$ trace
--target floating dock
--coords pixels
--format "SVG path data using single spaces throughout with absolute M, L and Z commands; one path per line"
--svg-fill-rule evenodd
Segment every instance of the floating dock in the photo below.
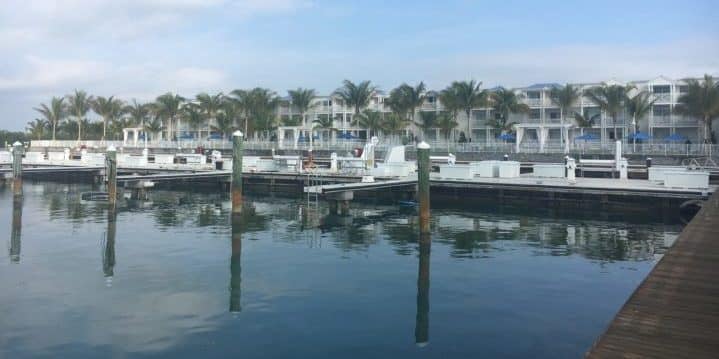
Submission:
M 624 305 L 605 332 L 587 354 L 589 358 L 717 358 L 719 354 L 719 194 L 715 193 L 704 204 L 700 211 L 681 233 L 677 240 Z

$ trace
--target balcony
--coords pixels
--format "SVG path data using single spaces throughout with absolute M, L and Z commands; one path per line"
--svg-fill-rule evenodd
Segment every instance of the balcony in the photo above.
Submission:
M 668 115 L 664 116 L 654 116 L 652 120 L 653 126 L 672 126 L 693 127 L 697 127 L 701 126 L 700 122 L 696 119 L 688 117 L 676 115 Z
M 655 100 L 656 98 L 656 103 L 668 103 L 672 102 L 671 94 L 669 93 L 654 93 L 653 96 Z
M 533 107 L 538 107 L 542 106 L 542 102 L 541 98 L 525 98 L 524 101 L 528 106 Z

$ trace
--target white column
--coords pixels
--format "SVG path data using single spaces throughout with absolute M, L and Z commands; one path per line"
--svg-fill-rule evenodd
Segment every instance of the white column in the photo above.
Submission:
M 517 127 L 516 132 L 515 145 L 515 149 L 516 153 L 519 153 L 520 151 L 520 144 L 524 134 L 525 129 L 522 127 Z
M 569 129 L 567 126 L 563 126 L 562 128 L 562 132 L 564 135 L 564 140 L 565 138 L 564 145 L 564 152 L 567 153 L 569 152 Z
M 123 129 L 123 145 L 127 145 L 128 132 L 127 129 Z

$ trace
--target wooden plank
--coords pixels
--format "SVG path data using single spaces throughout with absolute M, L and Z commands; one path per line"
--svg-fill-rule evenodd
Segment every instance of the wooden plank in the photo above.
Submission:
M 674 244 L 622 307 L 604 334 L 600 337 L 587 354 L 588 358 L 719 358 L 719 193 L 714 193 L 704 205 L 702 209 L 682 232 Z

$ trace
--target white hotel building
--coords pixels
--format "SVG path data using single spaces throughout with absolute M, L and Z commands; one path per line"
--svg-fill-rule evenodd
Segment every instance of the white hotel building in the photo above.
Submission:
M 612 120 L 593 102 L 582 96 L 572 111 L 584 114 L 585 118 L 598 116 L 591 127 L 579 128 L 572 117 L 568 115 L 563 126 L 560 116 L 560 110 L 550 99 L 551 88 L 561 85 L 554 83 L 541 83 L 513 89 L 530 108 L 529 114 L 512 114 L 509 121 L 517 123 L 517 147 L 530 149 L 570 146 L 579 135 L 591 134 L 598 139 L 593 142 L 608 142 L 616 138 L 626 139 L 632 131 L 632 119 L 622 112 L 616 120 L 617 132 L 615 136 Z M 306 116 L 306 121 L 302 123 L 299 112 L 287 97 L 283 98 L 277 112 L 278 138 L 286 144 L 309 141 L 309 133 L 313 131 L 315 141 L 334 141 L 338 135 L 350 133 L 352 137 L 361 140 L 367 138 L 368 130 L 353 123 L 354 110 L 335 96 L 318 96 Z M 674 80 L 661 76 L 651 80 L 622 83 L 612 80 L 604 82 L 608 84 L 634 85 L 638 91 L 648 91 L 656 100 L 647 117 L 637 120 L 641 131 L 650 135 L 652 143 L 664 143 L 666 137 L 675 134 L 693 143 L 701 143 L 703 127 L 697 119 L 684 117 L 675 111 L 679 96 L 686 90 L 685 80 Z M 488 121 L 494 114 L 492 108 L 475 108 L 468 119 L 463 111 L 459 112 L 458 125 L 452 138 L 457 140 L 460 132 L 466 132 L 470 128 L 469 138 L 473 143 L 492 144 L 503 141 L 497 139 L 498 131 L 489 125 Z M 438 129 L 432 129 L 423 135 L 417 125 L 409 124 L 404 132 L 408 135 L 413 135 L 430 141 L 443 139 Z M 425 101 L 417 111 L 444 111 L 436 91 L 428 91 Z M 368 109 L 386 113 L 392 112 L 385 104 L 386 94 L 379 92 L 372 97 Z M 314 127 L 313 121 L 320 118 L 332 118 L 334 131 Z M 182 121 L 178 125 L 178 136 L 188 136 L 191 132 Z M 601 83 L 573 84 L 581 90 L 600 85 Z M 562 144 L 561 131 L 566 131 L 568 142 Z M 212 133 L 209 127 L 199 131 L 206 134 Z M 287 125 L 287 119 L 293 119 L 296 125 Z

